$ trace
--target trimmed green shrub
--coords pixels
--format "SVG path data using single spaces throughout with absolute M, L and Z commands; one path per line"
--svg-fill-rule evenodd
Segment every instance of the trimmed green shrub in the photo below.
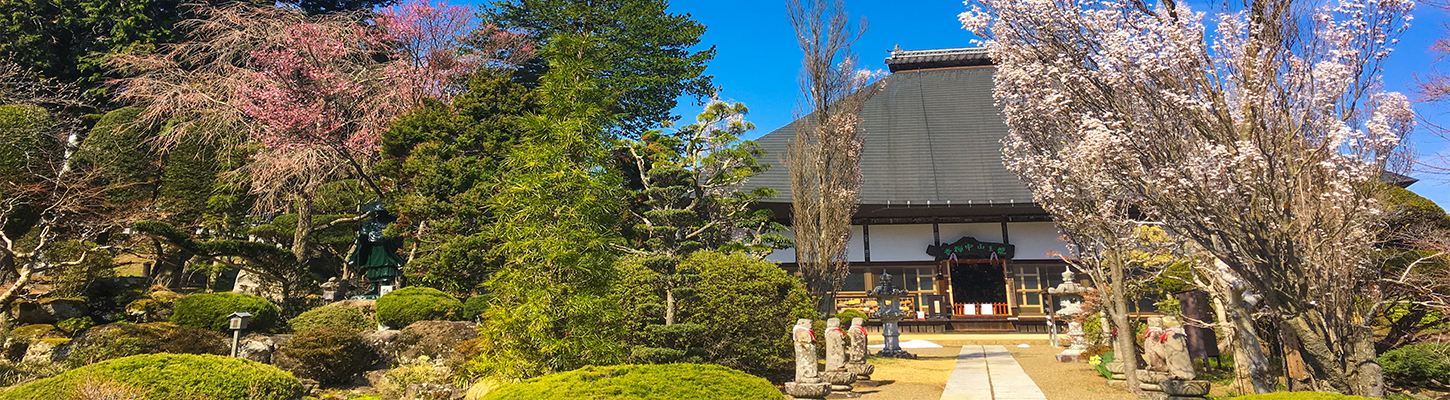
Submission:
M 280 309 L 270 301 L 261 297 L 229 292 L 221 293 L 208 293 L 188 295 L 178 300 L 173 311 L 170 321 L 181 326 L 209 329 L 220 332 L 227 332 L 229 324 L 228 316 L 235 312 L 244 311 L 252 314 L 247 331 L 255 332 L 268 332 L 276 326 L 279 319 Z
M 88 381 L 108 381 L 140 389 L 146 393 L 144 398 L 148 400 L 200 399 L 217 400 L 260 400 L 264 399 L 287 400 L 300 398 L 303 393 L 300 381 L 291 374 L 265 364 L 239 358 L 210 355 L 164 354 L 148 354 L 115 359 L 72 370 L 54 377 L 43 379 L 0 393 L 0 400 L 71 399 L 76 387 Z
M 661 364 L 657 365 L 622 365 L 599 367 L 586 367 L 573 371 L 551 374 L 500 387 L 486 395 L 480 400 L 584 399 L 603 400 L 690 400 L 723 399 L 746 400 L 780 400 L 785 397 L 766 379 L 716 365 L 694 364 Z
M 294 332 L 301 332 L 321 328 L 334 328 L 355 331 L 363 331 L 375 328 L 376 323 L 369 318 L 360 310 L 355 308 L 337 305 L 324 305 L 304 312 L 289 321 L 289 325 Z
M 74 367 L 106 360 L 142 354 L 162 353 L 223 355 L 228 353 L 227 339 L 224 335 L 207 329 L 182 327 L 169 323 L 161 322 L 141 324 L 119 323 L 99 326 L 88 330 L 74 342 L 71 352 L 66 361 L 67 366 Z
M 278 350 L 283 357 L 278 364 L 301 377 L 315 380 L 324 384 L 346 383 L 362 372 L 378 357 L 365 343 L 357 331 L 323 328 L 319 328 L 299 333 Z
M 813 303 L 800 280 L 792 276 L 773 262 L 759 260 L 746 254 L 704 251 L 694 253 L 681 261 L 679 268 L 697 271 L 697 280 L 693 285 L 693 295 L 679 301 L 679 324 L 692 324 L 709 328 L 690 338 L 704 356 L 702 361 L 721 365 L 771 379 L 787 380 L 793 372 L 793 349 L 787 333 L 799 318 L 817 318 Z M 663 304 L 657 291 L 643 291 L 658 275 L 637 262 L 620 262 L 617 267 L 622 282 L 616 285 L 616 298 L 636 315 L 625 319 L 630 332 L 646 332 L 642 324 L 663 314 L 650 304 Z M 635 354 L 641 358 L 670 355 L 666 354 Z
M 863 320 L 869 320 L 870 317 L 865 313 L 859 310 L 853 309 L 848 309 L 831 316 L 831 318 L 838 318 L 843 328 L 850 326 L 853 318 L 863 318 Z
M 378 322 L 391 328 L 403 328 L 415 322 L 427 320 L 449 320 L 461 316 L 463 305 L 459 300 L 439 290 L 426 287 L 414 286 L 396 290 L 382 296 L 376 302 Z
M 1450 382 L 1450 343 L 1416 343 L 1387 351 L 1378 357 L 1378 362 L 1382 366 L 1385 380 L 1399 387 L 1419 387 L 1432 381 L 1445 382 Z
M 462 319 L 469 321 L 474 321 L 478 319 L 488 307 L 489 296 L 485 295 L 475 295 L 468 298 L 463 304 Z
M 74 334 L 94 326 L 94 324 L 90 317 L 83 317 L 79 318 L 73 318 L 60 321 L 54 326 L 67 334 Z
M 1374 400 L 1366 397 L 1320 392 L 1280 392 L 1276 393 L 1260 394 L 1246 396 L 1234 397 L 1230 400 Z

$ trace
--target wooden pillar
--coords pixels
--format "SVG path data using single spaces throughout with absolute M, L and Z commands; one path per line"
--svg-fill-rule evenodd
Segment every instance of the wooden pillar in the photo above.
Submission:
M 1000 260 L 1004 274 L 1006 289 L 1007 304 L 1013 316 L 1018 315 L 1017 306 L 1017 301 L 1015 279 L 1015 274 L 1011 272 L 1010 264 L 1005 260 Z

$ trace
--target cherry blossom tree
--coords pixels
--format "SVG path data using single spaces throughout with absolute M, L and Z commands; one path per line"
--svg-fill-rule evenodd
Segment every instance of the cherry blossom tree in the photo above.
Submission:
M 1314 8 L 1286 0 L 1256 0 L 1211 16 L 1174 1 L 1118 0 L 1092 1 L 986 0 L 972 3 L 960 17 L 964 27 L 983 36 L 997 65 L 995 96 L 1011 131 L 1004 141 L 1004 162 L 1029 182 L 1039 202 L 1053 213 L 1074 188 L 1055 185 L 1051 174 L 1066 173 L 1061 164 L 1094 164 L 1106 172 L 1091 176 L 1117 188 L 1112 198 L 1204 248 L 1243 281 L 1269 314 L 1298 338 L 1297 349 L 1320 390 L 1381 397 L 1383 385 L 1369 324 L 1378 300 L 1376 267 L 1369 257 L 1384 213 L 1374 197 L 1375 184 L 1414 119 L 1405 96 L 1380 91 L 1379 68 L 1404 28 L 1414 3 L 1407 0 L 1344 0 Z
M 342 179 L 358 179 L 380 195 L 382 191 L 368 168 L 375 157 L 378 137 L 391 121 L 426 98 L 443 99 L 459 91 L 466 78 L 479 68 L 509 65 L 530 56 L 533 48 L 510 32 L 474 26 L 465 8 L 421 0 L 392 7 L 375 16 L 360 12 L 308 15 L 297 9 L 239 4 L 197 9 L 197 18 L 178 24 L 188 32 L 189 42 L 162 46 L 158 53 L 117 56 L 111 63 L 132 77 L 118 82 L 120 99 L 145 105 L 140 119 L 149 123 L 171 122 L 172 128 L 160 139 L 170 145 L 187 136 L 217 137 L 227 131 L 242 131 L 258 149 L 249 164 L 240 171 L 250 177 L 252 190 L 262 196 L 258 207 L 289 209 L 299 217 L 291 248 L 299 262 L 309 259 L 308 244 L 312 231 L 337 221 L 313 224 L 311 209 L 319 186 Z

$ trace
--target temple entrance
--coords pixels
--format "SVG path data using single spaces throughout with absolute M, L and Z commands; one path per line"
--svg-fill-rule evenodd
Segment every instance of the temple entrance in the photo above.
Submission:
M 997 263 L 986 261 L 967 261 L 952 262 L 950 267 L 951 277 L 951 290 L 953 302 L 958 304 L 967 303 L 1003 303 L 1007 301 L 1006 284 L 1003 267 Z

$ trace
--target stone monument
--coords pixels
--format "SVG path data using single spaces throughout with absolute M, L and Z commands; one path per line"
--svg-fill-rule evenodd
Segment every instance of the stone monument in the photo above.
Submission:
M 1166 363 L 1160 351 L 1160 339 L 1163 333 L 1163 318 L 1153 317 L 1147 319 L 1147 327 L 1144 336 L 1144 353 L 1143 357 L 1146 362 L 1145 371 L 1162 372 L 1166 371 Z
M 1081 294 L 1092 289 L 1079 285 L 1074 279 L 1075 275 L 1069 268 L 1062 273 L 1063 282 L 1056 287 L 1047 289 L 1049 294 L 1067 297 L 1060 301 L 1061 308 L 1054 313 L 1055 316 L 1060 316 L 1068 320 L 1074 319 L 1083 312 Z M 1068 348 L 1055 356 L 1061 362 L 1074 362 L 1079 361 L 1080 355 L 1088 348 L 1081 322 L 1071 321 L 1068 326 L 1068 335 L 1071 341 Z
M 796 398 L 815 399 L 822 399 L 831 393 L 831 384 L 822 381 L 817 372 L 817 355 L 815 347 L 815 334 L 811 328 L 812 323 L 810 319 L 799 319 L 796 325 L 792 327 L 791 335 L 793 340 L 796 361 L 795 365 L 796 369 L 795 380 L 784 384 L 785 393 Z
M 826 355 L 824 371 L 820 374 L 822 379 L 831 384 L 831 394 L 846 397 L 859 397 L 859 394 L 853 393 L 851 384 L 856 381 L 856 374 L 846 369 L 846 335 L 840 326 L 840 319 L 831 317 L 827 322 L 827 327 L 825 333 L 825 351 Z
M 850 371 L 854 373 L 859 381 L 870 380 L 870 376 L 874 371 L 874 365 L 867 363 L 866 359 L 868 352 L 868 335 L 866 330 L 863 325 L 865 319 L 857 317 L 853 318 L 851 326 L 848 332 L 850 339 L 850 345 L 847 352 L 846 368 Z
M 907 290 L 893 286 L 890 273 L 882 273 L 879 278 L 881 282 L 868 294 L 877 300 L 878 309 L 874 316 L 882 321 L 884 345 L 882 350 L 876 354 L 880 356 L 915 359 L 915 355 L 900 348 L 898 322 L 907 314 L 900 309 L 901 298 L 908 294 Z
M 351 287 L 348 281 L 342 280 L 337 277 L 332 277 L 319 286 L 323 292 L 322 296 L 325 301 L 332 302 L 347 300 L 347 293 Z
M 389 213 L 382 202 L 378 201 L 365 205 L 361 211 L 372 217 L 363 223 L 357 235 L 353 253 L 348 258 L 347 262 L 349 267 L 362 269 L 363 274 L 372 287 L 370 292 L 354 297 L 368 299 L 374 299 L 399 285 L 402 276 L 401 268 L 406 261 L 397 253 L 403 242 L 400 238 L 384 236 L 384 231 L 396 218 Z

